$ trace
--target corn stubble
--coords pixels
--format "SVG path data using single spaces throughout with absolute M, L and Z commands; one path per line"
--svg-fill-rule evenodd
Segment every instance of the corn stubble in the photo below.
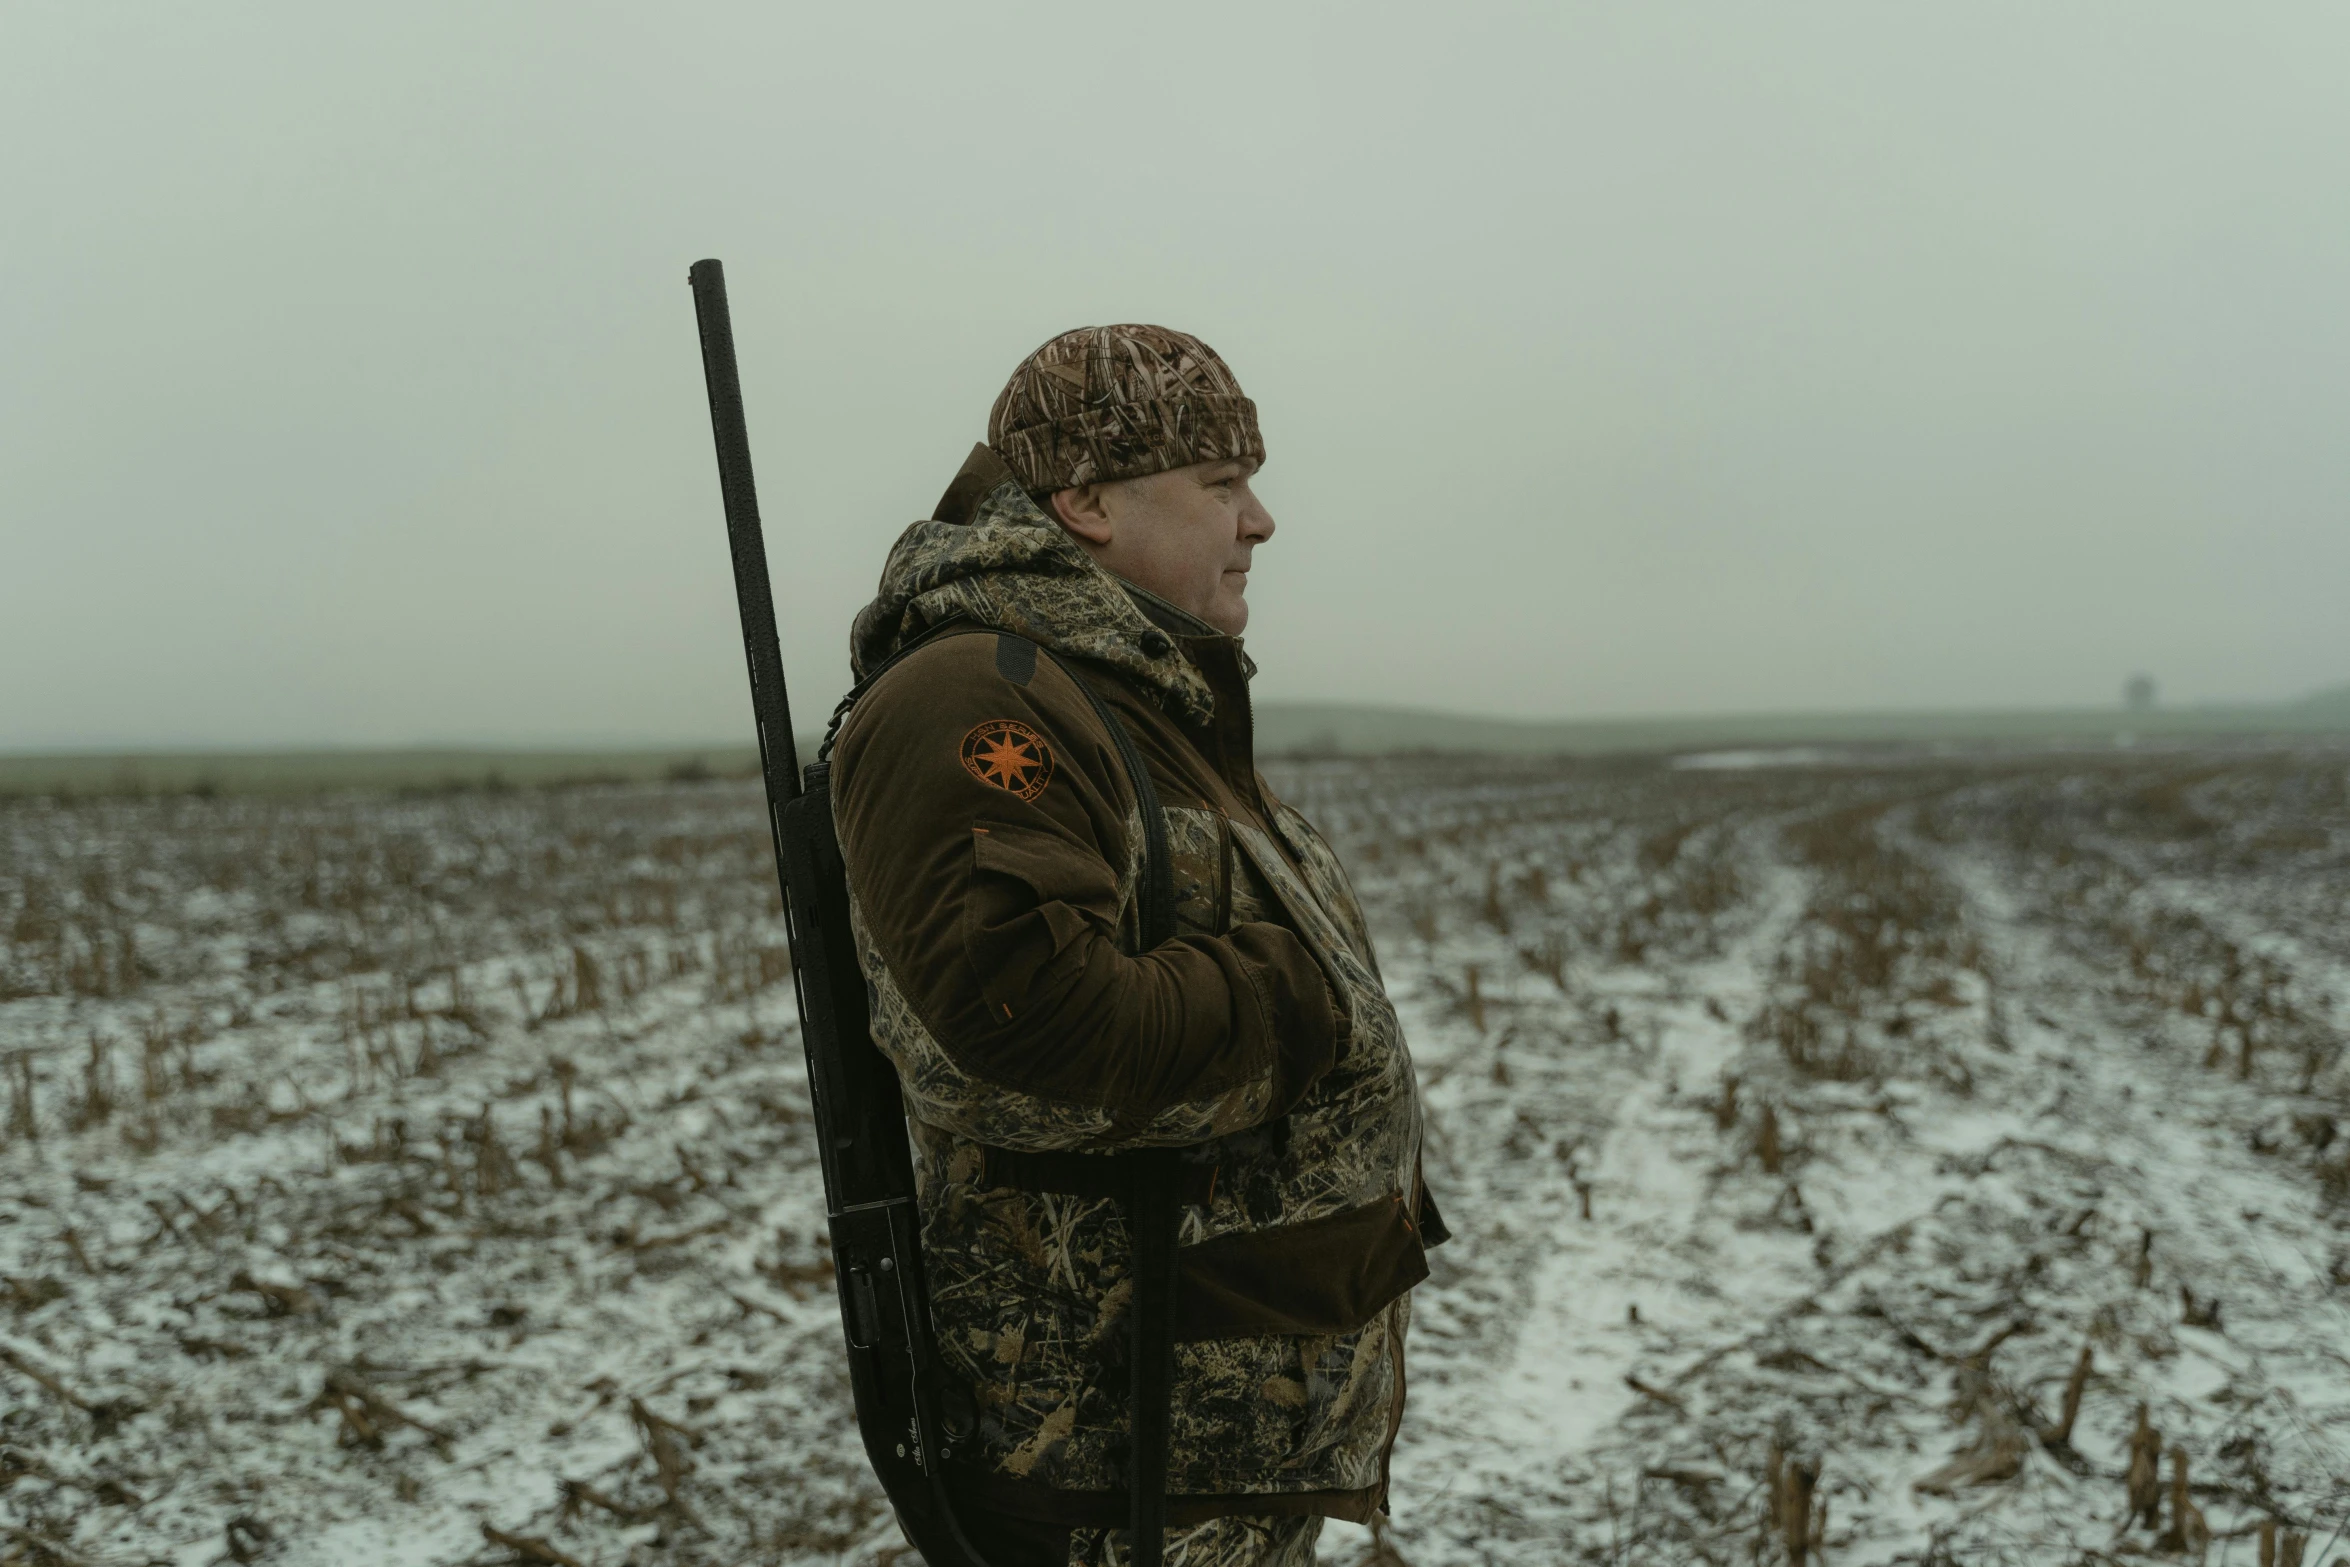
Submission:
M 2350 1142 L 2335 965 L 2350 958 L 2350 795 L 2340 754 L 2247 751 L 2233 756 L 1904 759 L 1826 768 L 1679 771 L 1638 763 L 1312 762 L 1275 779 L 1335 837 L 1377 919 L 1431 1098 L 1431 1176 L 1460 1235 L 1417 1302 L 1413 1408 L 1398 1457 L 1397 1539 L 1413 1561 L 2107 1560 L 2274 1535 L 2274 1552 L 2316 1553 L 2309 1526 L 2350 1512 L 2350 1380 L 2323 1352 L 2349 1250 Z M 2300 1345 L 2282 1360 L 2232 1365 L 2217 1403 L 2192 1369 L 2241 1332 Z M 2131 1479 L 2133 1417 L 2143 1398 L 2169 1433 Z M 1589 1371 L 1612 1365 L 1628 1399 L 1593 1398 Z
M 1354 1564 L 1919 1561 L 1983 1563 L 2239 1557 L 2316 1567 L 2350 1502 L 2350 1373 L 2333 1356 L 2350 1276 L 2350 1100 L 2338 975 L 2350 972 L 2350 799 L 2341 755 L 2248 750 L 2226 755 L 1926 758 L 1737 770 L 1441 758 L 1273 763 L 1274 786 L 1325 827 L 1360 887 L 1428 1089 L 1428 1174 L 1456 1234 L 1419 1293 L 1393 1519 L 1325 1539 Z M 756 789 L 682 779 L 671 785 L 259 801 L 231 797 L 0 803 L 0 1153 L 15 1200 L 0 1227 L 0 1563 L 133 1559 L 176 1551 L 238 1561 L 326 1562 L 352 1529 L 440 1543 L 418 1561 L 881 1563 L 902 1551 L 850 1426 L 782 932 Z
M 620 1525 L 677 1561 L 852 1549 L 884 1519 L 838 1410 L 803 1416 L 806 1390 L 760 1364 L 834 1325 L 801 1069 L 791 1044 L 790 971 L 757 796 L 739 784 L 396 797 L 19 801 L 0 806 L 0 1078 L 12 1223 L 0 1228 L 1 1485 L 15 1516 L 0 1562 L 109 1561 L 124 1540 L 248 1561 L 329 1560 L 335 1530 L 358 1519 L 397 1539 L 451 1517 L 505 1560 L 610 1560 Z M 727 1434 L 704 1445 L 695 1410 L 724 1412 Z M 771 1437 L 792 1418 L 805 1428 L 805 1451 Z

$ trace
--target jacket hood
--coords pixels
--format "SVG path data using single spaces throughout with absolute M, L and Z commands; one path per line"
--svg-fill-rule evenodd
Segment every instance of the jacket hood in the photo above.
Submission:
M 1062 655 L 1106 663 L 1135 680 L 1175 717 L 1197 725 L 1211 722 L 1215 705 L 1209 682 L 1170 635 L 1146 614 L 1133 589 L 1099 565 L 1038 507 L 991 448 L 976 446 L 931 519 L 914 523 L 899 536 L 885 563 L 876 596 L 857 616 L 851 630 L 852 672 L 858 680 L 929 630 L 957 618 L 1020 635 Z

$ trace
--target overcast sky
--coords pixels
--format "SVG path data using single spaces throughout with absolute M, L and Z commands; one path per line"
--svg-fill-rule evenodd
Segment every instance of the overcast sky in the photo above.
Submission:
M 897 530 L 932 507 L 1015 361 L 1068 326 L 1147 319 L 1205 336 L 1259 402 L 1271 457 L 1259 486 L 1279 524 L 1251 586 L 1260 699 L 1336 699 L 1539 716 L 2111 702 L 2141 668 L 2174 700 L 2281 699 L 2350 678 L 2350 7 L 2215 4 L 1201 4 L 132 6 L 11 0 L 0 12 L 0 746 L 703 740 L 744 735 L 747 707 L 685 268 L 704 254 L 726 260 L 788 661 L 803 724 L 846 682 L 845 631 Z

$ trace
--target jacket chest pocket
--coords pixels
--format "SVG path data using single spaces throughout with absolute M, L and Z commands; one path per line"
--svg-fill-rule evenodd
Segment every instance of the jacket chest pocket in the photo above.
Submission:
M 1236 911 L 1234 900 L 1235 854 L 1230 821 L 1218 810 L 1170 805 L 1163 810 L 1168 825 L 1170 868 L 1174 886 L 1177 929 L 1183 935 L 1221 936 L 1250 917 Z
M 1315 957 L 1346 1015 L 1343 1045 L 1330 1078 L 1291 1115 L 1297 1162 L 1323 1171 L 1326 1189 L 1361 1204 L 1408 1193 L 1418 1159 L 1421 1130 L 1417 1091 L 1399 1020 L 1377 976 L 1334 917 L 1322 893 L 1283 856 L 1267 834 L 1242 822 L 1233 826 L 1238 854 L 1270 885 L 1286 923 Z

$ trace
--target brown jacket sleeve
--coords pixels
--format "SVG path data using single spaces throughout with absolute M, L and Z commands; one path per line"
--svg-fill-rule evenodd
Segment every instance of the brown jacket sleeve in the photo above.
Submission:
M 1283 926 L 1251 922 L 1222 935 L 1186 935 L 1138 957 L 1119 950 L 1122 897 L 1137 881 L 1139 815 L 1116 750 L 1085 695 L 1053 661 L 1039 658 L 1023 684 L 998 669 L 994 634 L 951 635 L 913 654 L 866 693 L 843 730 L 835 759 L 834 807 L 862 935 L 929 1038 L 903 1038 L 877 1015 L 877 1040 L 896 1062 L 918 1115 L 963 1136 L 1021 1146 L 1098 1148 L 1201 1141 L 1283 1115 L 1332 1064 L 1339 1022 L 1332 995 L 1308 949 Z

